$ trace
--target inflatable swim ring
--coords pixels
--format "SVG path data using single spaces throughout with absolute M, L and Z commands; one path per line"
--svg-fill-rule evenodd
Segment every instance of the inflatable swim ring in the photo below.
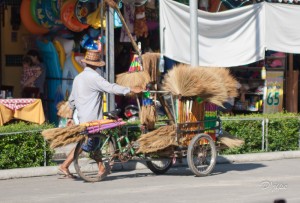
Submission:
M 58 12 L 58 10 L 53 10 L 55 9 L 57 4 L 55 3 L 58 1 L 54 0 L 50 0 L 52 1 L 44 1 L 46 2 L 42 4 L 42 7 L 45 13 L 48 20 L 52 22 L 51 23 L 55 26 L 58 25 L 62 25 L 62 21 L 60 20 L 60 16 Z
M 79 22 L 75 16 L 74 11 L 76 2 L 78 1 L 74 0 L 71 0 L 64 3 L 61 9 L 60 15 L 63 23 L 67 28 L 74 32 L 80 32 L 89 27 L 87 26 L 89 25 L 85 25 Z
M 51 1 L 35 0 L 31 0 L 31 8 L 35 9 L 35 17 L 34 17 L 38 22 L 38 24 L 48 29 L 50 29 L 52 28 L 54 24 L 52 19 L 50 19 L 46 13 L 45 7 L 47 7 L 44 5 L 51 3 Z
M 49 32 L 49 30 L 48 29 L 41 26 L 35 22 L 32 16 L 33 15 L 27 15 L 29 14 L 31 9 L 30 0 L 22 0 L 20 8 L 20 14 L 21 20 L 23 24 L 30 33 L 35 34 L 45 34 Z
M 38 24 L 39 24 L 39 23 L 36 12 L 36 8 L 37 0 L 30 0 L 30 9 L 33 20 Z
M 78 21 L 83 24 L 88 24 L 87 21 L 87 17 L 88 15 L 96 10 L 100 2 L 100 0 L 90 0 L 86 2 L 78 1 L 76 2 L 75 9 L 75 15 Z

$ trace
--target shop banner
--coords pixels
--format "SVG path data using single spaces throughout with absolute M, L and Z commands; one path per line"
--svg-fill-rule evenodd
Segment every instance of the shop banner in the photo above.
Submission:
M 265 88 L 266 88 L 265 94 L 264 105 L 264 113 L 274 113 L 282 111 L 283 101 L 283 82 L 284 72 L 282 71 L 267 71 L 265 84 L 266 84 Z

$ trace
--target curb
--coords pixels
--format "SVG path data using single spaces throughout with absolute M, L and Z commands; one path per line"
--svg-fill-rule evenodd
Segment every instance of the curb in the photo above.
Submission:
M 251 154 L 231 155 L 217 156 L 217 164 L 228 164 L 245 162 L 266 161 L 285 159 L 289 159 L 300 158 L 300 151 L 286 151 L 282 152 L 275 152 L 255 153 Z M 56 175 L 58 170 L 58 166 L 49 166 L 45 167 L 38 167 L 28 168 L 12 169 L 0 170 L 0 180 L 5 180 L 9 179 L 22 178 L 34 177 L 47 176 Z M 140 162 L 132 161 L 127 161 L 129 162 L 114 165 L 112 171 L 117 171 L 136 170 L 147 169 L 144 161 L 138 161 Z M 178 167 L 187 166 L 187 162 L 185 158 L 182 163 L 175 163 L 174 167 Z M 75 170 L 73 164 L 70 167 L 71 173 L 75 173 Z

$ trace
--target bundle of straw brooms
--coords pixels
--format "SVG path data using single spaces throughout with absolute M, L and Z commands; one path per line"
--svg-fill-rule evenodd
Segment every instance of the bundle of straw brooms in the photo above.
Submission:
M 191 97 L 198 96 L 203 100 L 215 104 L 219 106 L 223 106 L 223 104 L 228 98 L 237 96 L 238 94 L 237 90 L 238 84 L 237 80 L 231 75 L 228 69 L 216 67 L 192 67 L 188 65 L 181 64 L 176 66 L 165 75 L 162 86 L 163 90 L 169 91 L 173 95 L 183 97 Z M 142 135 L 138 141 L 140 147 L 138 152 L 147 153 L 162 150 L 170 146 L 179 144 L 175 142 L 175 131 L 174 127 L 167 126 L 163 126 L 146 134 Z M 219 141 L 224 145 L 230 148 L 238 147 L 244 144 L 244 141 L 239 138 L 233 136 L 226 132 L 219 135 Z
M 83 139 L 86 139 L 86 136 L 81 134 L 84 130 L 85 132 L 86 126 L 84 125 L 76 125 L 72 124 L 72 125 L 64 127 L 59 128 L 55 128 L 44 130 L 42 132 L 42 136 L 50 143 L 50 147 L 53 149 L 59 147 L 64 146 L 71 143 L 75 143 L 78 142 Z M 68 101 L 62 101 L 57 104 L 57 111 L 58 109 L 57 115 L 62 118 L 72 118 L 73 112 L 71 108 L 69 106 Z
M 174 95 L 184 97 L 199 96 L 204 100 L 215 104 L 221 107 L 226 100 L 230 97 L 236 97 L 238 94 L 237 90 L 238 84 L 237 80 L 231 75 L 229 70 L 225 68 L 215 67 L 192 67 L 189 65 L 180 64 L 172 68 L 165 76 L 163 82 L 162 89 L 170 92 Z
M 57 128 L 49 129 L 42 131 L 42 134 L 45 139 L 50 143 L 50 147 L 53 149 L 59 147 L 67 145 L 67 144 L 79 142 L 80 140 L 85 139 L 88 137 L 80 134 L 86 129 L 86 126 L 78 125 L 72 125 L 74 126 L 69 126 L 62 128 Z
M 178 146 L 178 142 L 176 140 L 176 130 L 175 125 L 166 125 L 168 126 L 163 126 L 157 129 L 142 135 L 137 141 L 139 146 L 137 153 L 150 153 L 159 152 L 167 149 L 171 147 Z M 224 147 L 229 148 L 234 148 L 242 146 L 244 144 L 244 140 L 235 136 L 234 136 L 229 133 L 225 131 L 223 131 L 223 133 L 218 136 L 218 140 Z M 179 141 L 179 145 L 182 145 L 181 144 L 185 138 L 181 137 Z

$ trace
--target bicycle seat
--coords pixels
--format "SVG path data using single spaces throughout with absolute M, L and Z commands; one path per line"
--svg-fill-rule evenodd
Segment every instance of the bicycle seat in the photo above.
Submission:
M 109 112 L 105 112 L 104 111 L 103 116 L 109 117 L 107 118 L 112 119 L 117 120 L 119 118 L 118 115 L 121 111 L 121 109 L 115 109 L 115 110 Z

